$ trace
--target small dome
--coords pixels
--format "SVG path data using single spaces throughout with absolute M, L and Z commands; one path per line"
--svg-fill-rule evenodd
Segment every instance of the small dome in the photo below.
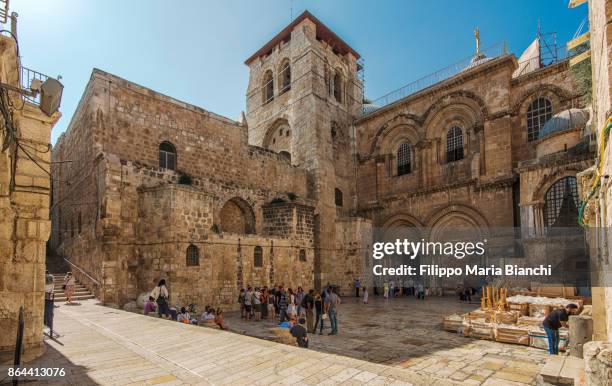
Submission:
M 539 139 L 559 133 L 577 128 L 583 128 L 587 123 L 589 119 L 589 112 L 585 109 L 580 109 L 573 108 L 559 112 L 547 121 L 539 132 Z
M 475 56 L 471 59 L 470 64 L 465 67 L 462 71 L 465 71 L 473 68 L 479 65 L 489 61 L 493 59 L 494 58 L 490 58 L 485 55 L 481 53 L 480 54 L 474 55 Z
M 364 103 L 362 106 L 363 115 L 364 114 L 368 114 L 380 108 L 381 107 L 377 105 L 372 103 Z

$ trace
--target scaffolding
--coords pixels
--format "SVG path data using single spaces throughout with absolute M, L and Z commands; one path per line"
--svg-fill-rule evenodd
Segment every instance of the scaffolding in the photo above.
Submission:
M 364 67 L 365 65 L 364 60 L 365 59 L 361 58 L 357 60 L 357 72 L 356 74 L 357 78 L 361 84 L 362 96 L 362 101 L 366 100 L 365 99 L 365 71 Z

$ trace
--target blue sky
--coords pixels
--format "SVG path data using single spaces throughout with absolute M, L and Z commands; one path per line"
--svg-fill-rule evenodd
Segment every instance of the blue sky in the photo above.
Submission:
M 479 25 L 483 48 L 505 40 L 517 57 L 535 37 L 539 17 L 543 32 L 557 32 L 560 45 L 570 39 L 588 12 L 585 5 L 568 10 L 568 0 L 496 0 L 429 0 L 256 0 L 184 0 L 172 2 L 163 0 L 11 0 L 11 10 L 19 13 L 18 34 L 23 65 L 52 76 L 62 75 L 65 86 L 61 109 L 63 116 L 52 132 L 52 143 L 65 130 L 94 67 L 104 70 L 176 98 L 235 119 L 245 107 L 245 93 L 248 81 L 248 69 L 242 62 L 290 22 L 292 2 L 294 18 L 307 8 L 365 58 L 366 96 L 373 99 L 474 53 L 473 28 Z

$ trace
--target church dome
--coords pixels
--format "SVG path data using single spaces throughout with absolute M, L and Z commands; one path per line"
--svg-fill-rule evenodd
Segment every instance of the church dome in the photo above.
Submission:
M 362 106 L 362 111 L 364 115 L 373 112 L 381 107 L 377 105 L 372 103 L 364 103 Z
M 462 71 L 466 71 L 480 65 L 489 61 L 493 59 L 481 53 L 474 55 L 470 62 Z
M 555 115 L 547 121 L 539 132 L 539 139 L 541 139 L 562 132 L 578 128 L 583 128 L 587 123 L 589 119 L 589 112 L 585 109 L 570 108 L 570 109 L 562 111 Z

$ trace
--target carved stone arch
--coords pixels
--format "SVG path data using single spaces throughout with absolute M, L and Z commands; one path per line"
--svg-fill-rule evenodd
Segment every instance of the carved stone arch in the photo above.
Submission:
M 425 135 L 427 139 L 431 139 L 442 138 L 445 133 L 448 129 L 453 121 L 461 124 L 463 129 L 469 133 L 473 133 L 475 129 L 483 126 L 486 115 L 485 111 L 481 110 L 481 106 L 477 104 L 475 100 L 463 98 L 452 97 L 448 99 L 444 98 L 444 101 L 439 101 L 434 104 L 434 109 L 426 113 L 427 117 L 424 121 Z
M 576 177 L 581 170 L 577 167 L 567 167 L 562 169 L 558 168 L 545 175 L 539 182 L 536 189 L 534 189 L 532 196 L 530 201 L 542 204 L 544 203 L 546 193 L 555 182 L 566 177 Z
M 252 205 L 245 200 L 239 197 L 233 197 L 225 202 L 221 208 L 219 214 L 219 224 L 223 232 L 242 234 L 251 234 L 255 233 L 255 214 L 252 208 Z
M 420 130 L 421 122 L 416 115 L 406 113 L 402 113 L 395 116 L 389 120 L 378 129 L 372 141 L 369 156 L 372 156 L 376 154 L 381 154 L 380 149 L 380 145 L 384 138 L 390 134 L 388 133 L 395 131 L 396 127 L 401 126 L 407 126 L 413 128 L 416 132 L 415 144 L 423 139 Z
M 439 235 L 438 232 L 443 231 L 447 231 L 449 226 L 456 226 L 457 229 L 464 228 L 473 228 L 478 230 L 480 237 L 488 236 L 489 232 L 489 224 L 485 217 L 475 208 L 464 204 L 452 204 L 433 212 L 426 222 L 429 232 L 429 240 L 437 240 Z M 451 220 L 458 220 L 453 223 Z
M 288 153 L 291 157 L 292 153 L 292 131 L 288 121 L 285 117 L 276 119 L 272 124 L 269 125 L 263 138 L 262 147 L 280 153 Z
M 410 242 L 417 242 L 423 239 L 424 232 L 423 225 L 417 218 L 407 213 L 400 213 L 389 216 L 382 221 L 382 226 L 378 228 L 377 233 L 375 236 L 376 241 L 387 242 L 391 242 L 395 243 L 396 240 L 407 240 Z M 403 264 L 409 265 L 415 267 L 418 273 L 418 267 L 421 263 L 421 256 L 416 256 L 413 258 L 408 258 L 404 255 L 385 255 L 381 263 L 385 266 L 389 267 L 396 266 Z M 397 278 L 388 277 L 387 280 L 397 280 Z
M 381 222 L 381 228 L 384 229 L 395 226 L 402 225 L 408 225 L 417 228 L 422 232 L 424 225 L 419 219 L 414 216 L 407 213 L 395 213 L 384 218 Z
M 431 104 L 421 118 L 424 127 L 429 127 L 432 119 L 443 109 L 451 105 L 467 105 L 473 112 L 475 117 L 475 122 L 482 125 L 489 115 L 488 109 L 483 99 L 469 91 L 462 90 L 460 91 L 456 91 L 441 97 Z
M 530 88 L 521 94 L 517 99 L 511 109 L 511 115 L 521 115 L 521 122 L 526 119 L 525 116 L 529 107 L 533 100 L 539 97 L 545 97 L 549 99 L 553 105 L 553 115 L 565 109 L 566 109 L 565 103 L 569 100 L 573 98 L 574 95 L 569 91 L 555 85 L 549 84 L 540 84 Z

